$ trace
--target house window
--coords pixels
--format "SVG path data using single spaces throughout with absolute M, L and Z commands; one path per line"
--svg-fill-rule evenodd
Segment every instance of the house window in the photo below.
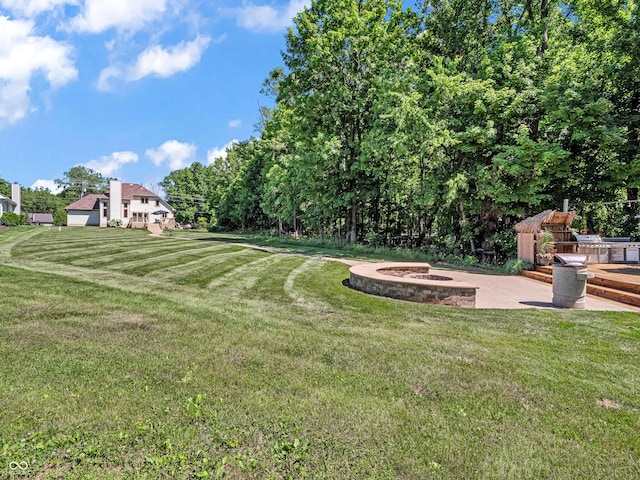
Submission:
M 106 204 L 104 204 L 103 207 L 103 216 L 106 218 L 108 215 L 108 208 Z
M 141 203 L 144 204 L 148 204 L 149 199 L 147 198 L 141 198 Z
M 124 207 L 124 212 L 123 216 L 124 218 L 128 218 L 128 205 L 125 204 Z
M 156 207 L 159 207 L 160 205 L 160 200 L 156 200 L 155 203 L 156 203 Z

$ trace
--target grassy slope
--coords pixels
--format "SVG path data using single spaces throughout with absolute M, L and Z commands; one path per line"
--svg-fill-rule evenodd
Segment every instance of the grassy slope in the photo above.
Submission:
M 191 478 L 220 475 L 230 478 L 569 478 L 637 478 L 640 472 L 640 320 L 635 313 L 464 310 L 413 304 L 365 295 L 343 286 L 348 266 L 310 258 L 246 250 L 206 241 L 148 237 L 142 232 L 109 229 L 15 230 L 0 233 L 0 478 L 14 478 L 11 462 L 28 462 L 27 478 Z M 599 407 L 600 399 L 613 399 L 621 408 Z

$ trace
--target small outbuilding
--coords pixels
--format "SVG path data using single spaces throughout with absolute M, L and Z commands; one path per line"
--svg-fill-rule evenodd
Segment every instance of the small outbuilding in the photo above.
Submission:
M 29 225 L 48 226 L 53 226 L 54 222 L 53 215 L 51 214 L 36 213 L 29 214 Z
M 576 215 L 576 211 L 566 212 L 559 212 L 555 210 L 547 210 L 528 218 L 515 225 L 517 236 L 518 259 L 531 263 L 536 263 L 536 255 L 538 252 L 538 241 L 545 230 L 552 232 L 557 253 L 575 253 L 577 250 L 577 242 L 572 235 L 571 226 Z

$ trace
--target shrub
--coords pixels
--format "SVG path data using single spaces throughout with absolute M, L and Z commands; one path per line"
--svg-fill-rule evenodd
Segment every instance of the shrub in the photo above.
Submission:
M 368 231 L 365 235 L 365 242 L 369 245 L 375 247 L 381 246 L 383 245 L 383 241 L 384 239 L 382 235 L 376 232 L 372 231 Z
M 122 220 L 118 219 L 112 219 L 107 223 L 108 227 L 116 228 L 120 228 L 122 225 Z
M 209 224 L 208 220 L 204 217 L 198 217 L 196 221 L 196 225 L 195 228 L 205 230 L 208 228 Z
M 21 224 L 21 220 L 20 216 L 12 212 L 5 212 L 0 219 L 0 223 L 8 227 L 13 227 L 17 226 Z
M 519 259 L 512 259 L 508 260 L 504 267 L 506 273 L 512 275 L 520 275 L 522 271 L 531 270 L 533 269 L 533 265 L 529 263 Z
M 66 225 L 67 221 L 67 215 L 65 210 L 64 209 L 60 209 L 55 212 L 54 217 L 54 223 L 57 227 L 58 226 Z

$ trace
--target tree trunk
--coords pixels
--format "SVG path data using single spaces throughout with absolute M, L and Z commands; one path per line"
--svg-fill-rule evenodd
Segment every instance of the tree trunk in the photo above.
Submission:
M 459 207 L 460 209 L 463 228 L 462 227 L 461 231 L 464 236 L 465 229 L 467 228 L 467 220 L 466 215 L 462 201 L 459 202 Z M 473 238 L 470 238 L 469 240 L 471 252 L 475 255 L 476 251 L 475 246 L 473 240 Z
M 350 228 L 347 237 L 347 243 L 352 244 L 356 243 L 357 235 L 357 202 L 355 196 L 352 200 L 351 205 Z
M 540 51 L 542 55 L 548 49 L 548 28 L 549 6 L 549 0 L 541 0 L 541 19 L 542 37 L 542 41 Z

